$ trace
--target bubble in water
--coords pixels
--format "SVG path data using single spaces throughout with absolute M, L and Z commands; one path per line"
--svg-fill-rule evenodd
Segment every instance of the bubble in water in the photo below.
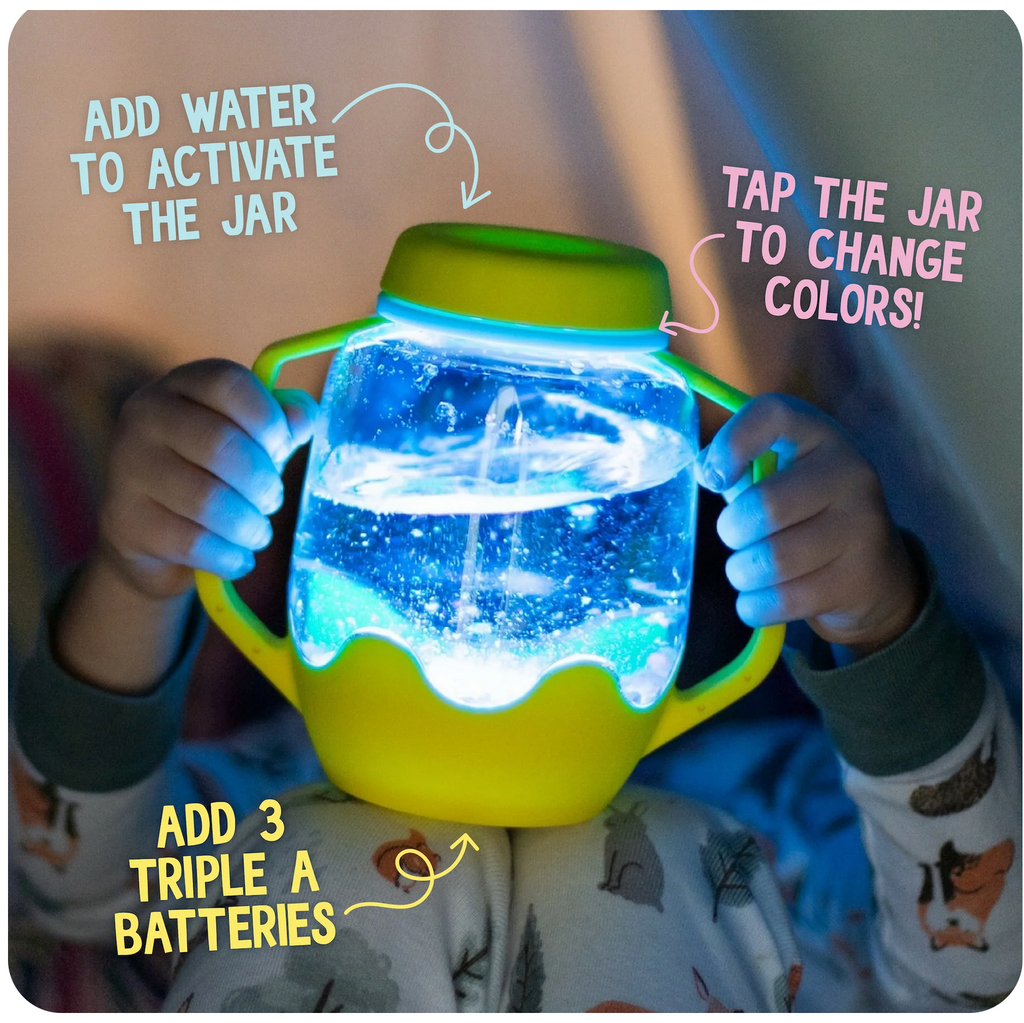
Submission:
M 452 403 L 445 401 L 440 401 L 436 407 L 434 416 L 438 419 L 447 421 L 446 429 L 448 433 L 454 433 L 457 416 L 456 409 Z

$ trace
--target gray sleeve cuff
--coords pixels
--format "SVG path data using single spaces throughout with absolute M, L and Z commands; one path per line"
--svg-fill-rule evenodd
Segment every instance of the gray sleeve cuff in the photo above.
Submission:
M 797 683 L 821 711 L 824 725 L 843 759 L 867 775 L 888 776 L 920 768 L 938 759 L 963 739 L 980 714 L 986 689 L 982 661 L 964 629 L 953 619 L 940 592 L 933 569 L 916 540 L 907 538 L 927 565 L 929 597 L 917 620 L 904 634 L 887 647 L 849 665 L 827 669 L 813 668 L 804 654 L 786 650 L 785 659 Z
M 57 664 L 52 654 L 50 623 L 70 585 L 70 576 L 46 604 L 36 650 L 19 675 L 13 693 L 13 721 L 21 751 L 49 782 L 81 792 L 107 792 L 129 787 L 151 774 L 164 761 L 178 737 L 186 690 L 193 663 L 205 631 L 205 618 L 197 599 L 190 610 L 180 655 L 151 692 L 133 697 L 111 693 L 73 677 Z

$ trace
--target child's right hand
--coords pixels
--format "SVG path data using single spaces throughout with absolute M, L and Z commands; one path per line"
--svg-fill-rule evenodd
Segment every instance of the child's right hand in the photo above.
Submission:
M 152 598 L 170 598 L 185 592 L 193 585 L 193 569 L 204 569 L 226 578 L 236 579 L 254 568 L 254 552 L 266 546 L 272 537 L 268 516 L 281 506 L 284 494 L 280 473 L 290 454 L 310 437 L 317 403 L 302 391 L 276 391 L 283 405 L 245 367 L 225 360 L 209 359 L 184 365 L 137 392 L 126 402 L 119 419 L 101 514 L 99 552 L 137 592 Z

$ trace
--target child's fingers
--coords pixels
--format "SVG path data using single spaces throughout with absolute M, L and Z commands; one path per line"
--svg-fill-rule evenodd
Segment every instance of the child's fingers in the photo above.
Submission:
M 133 436 L 139 439 L 129 448 L 134 457 L 133 472 L 142 474 L 146 467 L 139 462 L 153 457 L 153 453 L 163 447 L 170 449 L 186 461 L 202 468 L 223 481 L 266 515 L 276 511 L 283 501 L 283 486 L 275 463 L 266 449 L 235 423 L 220 413 L 171 391 L 158 391 L 131 409 Z M 278 412 L 283 420 L 285 416 L 278 405 Z
M 273 533 L 267 516 L 280 508 L 285 495 L 279 471 L 298 444 L 309 438 L 316 402 L 300 392 L 282 392 L 285 408 L 245 367 L 221 360 L 208 360 L 180 367 L 134 395 L 123 408 L 111 459 L 106 498 L 101 515 L 101 539 L 107 550 L 120 561 L 129 576 L 147 593 L 175 594 L 188 585 L 189 569 L 207 570 L 227 579 L 239 578 L 254 567 L 253 551 L 266 547 Z
M 729 488 L 739 481 L 747 467 L 756 457 L 770 450 L 776 451 L 786 463 L 805 456 L 829 436 L 835 428 L 824 414 L 803 402 L 785 395 L 768 394 L 755 397 L 726 422 L 698 458 L 699 479 L 707 489 L 720 492 Z
M 736 602 L 737 615 L 748 625 L 754 628 L 803 620 L 812 620 L 843 605 L 843 580 L 847 574 L 833 563 L 828 563 L 810 572 L 778 584 L 739 593 Z
M 895 636 L 908 626 L 916 615 L 918 579 L 896 533 L 879 521 L 850 524 L 844 531 L 842 522 L 826 523 L 823 515 L 820 525 L 805 523 L 793 531 L 793 549 L 779 556 L 778 564 L 789 558 L 788 567 L 776 570 L 780 581 L 757 587 L 756 570 L 747 581 L 752 586 L 737 595 L 736 610 L 743 621 L 755 627 L 799 620 L 809 620 L 824 638 L 841 643 L 868 641 L 871 634 L 881 628 Z M 852 531 L 865 535 L 863 540 L 835 546 L 823 534 L 833 529 L 837 538 Z M 795 549 L 801 544 L 817 549 L 817 557 L 806 558 L 810 569 L 787 579 L 782 577 L 800 571 L 802 555 Z M 770 568 L 764 575 L 767 580 L 775 570 Z M 889 628 L 894 620 L 899 628 Z M 819 527 L 823 533 L 814 536 Z
M 745 546 L 729 557 L 726 566 L 726 574 L 733 587 L 742 593 L 776 586 L 807 575 L 830 564 L 842 555 L 848 542 L 842 527 L 847 516 L 830 506 L 809 519 Z
M 860 465 L 868 474 L 871 470 L 856 455 L 852 448 L 826 440 L 798 461 L 784 470 L 770 475 L 745 490 L 723 509 L 716 526 L 723 542 L 734 550 L 738 550 L 818 515 L 841 495 L 850 482 L 861 478 Z
M 273 536 L 269 519 L 238 492 L 205 470 L 187 461 L 169 448 L 149 459 L 149 465 L 140 468 L 138 486 L 153 500 L 175 514 L 194 522 L 229 542 L 250 550 L 258 550 L 268 545 Z
M 236 579 L 250 571 L 256 563 L 252 552 L 211 532 L 195 522 L 178 515 L 149 498 L 144 497 L 137 503 L 121 502 L 107 507 L 104 511 L 106 534 L 119 538 L 116 546 L 131 563 L 152 559 L 154 565 L 165 564 L 178 565 L 211 572 L 223 578 Z
M 736 601 L 736 611 L 739 618 L 752 629 L 814 618 L 817 612 L 817 589 L 812 578 L 802 577 L 779 585 L 739 594 Z
M 265 450 L 274 463 L 283 463 L 294 448 L 288 421 L 280 405 L 258 379 L 243 366 L 224 360 L 211 359 L 185 365 L 171 372 L 165 379 L 168 388 L 181 396 L 218 413 L 236 424 Z

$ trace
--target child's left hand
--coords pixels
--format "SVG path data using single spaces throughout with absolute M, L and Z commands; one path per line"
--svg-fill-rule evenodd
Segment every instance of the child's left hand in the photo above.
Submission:
M 762 395 L 750 401 L 721 428 L 697 459 L 699 481 L 710 490 L 722 493 L 736 484 L 755 457 L 772 449 L 779 456 L 779 470 L 743 491 L 721 512 L 717 529 L 723 541 L 734 550 L 726 565 L 728 579 L 739 592 L 736 606 L 740 619 L 754 627 L 805 619 L 819 636 L 831 643 L 850 648 L 855 657 L 865 656 L 895 641 L 916 619 L 922 603 L 924 583 L 888 513 L 878 476 L 835 421 L 808 404 L 784 395 Z

